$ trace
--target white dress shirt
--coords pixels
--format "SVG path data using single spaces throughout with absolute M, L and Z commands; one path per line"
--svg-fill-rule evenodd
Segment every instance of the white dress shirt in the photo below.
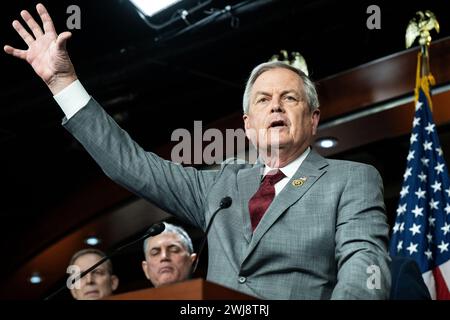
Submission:
M 309 153 L 310 151 L 310 147 L 308 147 L 298 158 L 290 163 L 284 167 L 280 168 L 279 169 L 284 173 L 285 177 L 275 184 L 275 195 L 276 197 L 294 175 L 298 169 Z M 267 166 L 265 166 L 264 171 L 264 176 L 270 171 L 275 169 L 277 168 L 271 168 Z
M 90 99 L 89 95 L 79 80 L 76 80 L 68 86 L 55 95 L 54 98 L 66 116 L 67 119 L 69 119 L 77 112 L 83 107 L 87 104 Z

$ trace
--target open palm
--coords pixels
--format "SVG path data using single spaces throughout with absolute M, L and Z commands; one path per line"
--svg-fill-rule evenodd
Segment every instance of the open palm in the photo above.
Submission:
M 58 35 L 55 30 L 54 25 L 50 16 L 45 8 L 42 4 L 38 4 L 36 7 L 42 21 L 44 30 L 43 31 L 30 14 L 30 13 L 24 10 L 20 14 L 32 32 L 34 37 L 25 29 L 19 21 L 13 21 L 14 28 L 28 46 L 27 50 L 17 49 L 7 45 L 4 48 L 5 52 L 11 55 L 27 61 L 32 66 L 34 70 L 50 88 L 58 79 L 65 78 L 76 78 L 74 69 L 66 48 L 66 42 L 71 36 L 71 32 L 64 32 Z

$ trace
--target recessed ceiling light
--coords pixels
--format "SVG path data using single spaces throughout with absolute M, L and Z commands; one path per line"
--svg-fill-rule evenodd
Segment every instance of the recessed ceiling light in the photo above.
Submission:
M 88 237 L 85 241 L 85 243 L 91 246 L 95 246 L 99 244 L 100 243 L 100 239 L 94 236 L 90 236 L 92 237 Z
M 331 137 L 327 137 L 325 138 L 321 138 L 315 141 L 317 142 L 315 142 L 316 146 L 317 146 L 321 148 L 327 149 L 335 147 L 338 143 L 338 140 L 335 138 Z
M 149 17 L 167 8 L 176 3 L 182 1 L 180 0 L 130 0 L 139 10 L 141 12 Z
M 29 281 L 31 284 L 40 284 L 42 282 L 42 278 L 38 272 L 35 272 L 30 276 Z

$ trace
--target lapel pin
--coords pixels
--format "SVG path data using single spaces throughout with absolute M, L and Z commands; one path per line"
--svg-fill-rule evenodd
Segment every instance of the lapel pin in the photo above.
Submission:
M 295 187 L 299 187 L 301 186 L 306 182 L 307 178 L 308 177 L 302 177 L 298 179 L 294 179 L 292 182 L 292 185 Z

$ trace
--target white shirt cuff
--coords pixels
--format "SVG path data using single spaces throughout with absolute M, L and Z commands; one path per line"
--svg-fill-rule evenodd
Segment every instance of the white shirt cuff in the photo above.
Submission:
M 56 101 L 66 116 L 68 120 L 87 104 L 90 99 L 89 95 L 79 80 L 76 80 L 53 97 Z

